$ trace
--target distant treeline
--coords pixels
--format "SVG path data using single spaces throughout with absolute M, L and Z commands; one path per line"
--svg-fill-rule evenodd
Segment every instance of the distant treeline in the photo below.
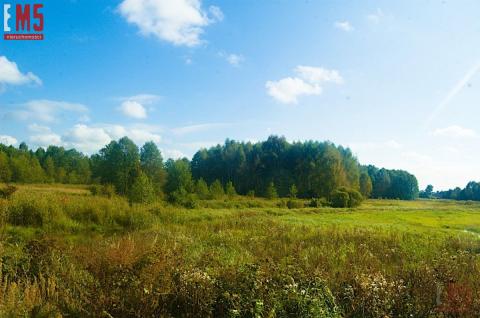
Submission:
M 66 150 L 62 147 L 50 146 L 46 149 L 39 148 L 35 151 L 30 150 L 24 142 L 17 148 L 0 144 L 0 182 L 34 183 L 107 184 L 113 186 L 117 194 L 128 195 L 133 193 L 146 197 L 167 195 L 168 199 L 193 193 L 199 196 L 212 196 L 211 192 L 222 193 L 238 193 L 244 195 L 314 198 L 328 198 L 335 190 L 360 192 L 364 197 L 401 199 L 408 200 L 415 199 L 418 195 L 417 179 L 406 171 L 379 169 L 373 166 L 362 166 L 349 149 L 329 142 L 310 141 L 289 143 L 284 137 L 271 136 L 266 141 L 256 143 L 227 140 L 225 144 L 198 151 L 191 160 L 183 159 L 164 161 L 160 152 L 154 142 L 148 142 L 139 149 L 129 138 L 125 137 L 108 144 L 96 154 L 89 157 L 75 150 Z
M 480 201 L 480 182 L 471 181 L 462 189 L 458 187 L 449 190 L 433 192 L 433 186 L 428 185 L 425 190 L 420 191 L 420 197 L 425 198 L 429 198 L 446 199 L 468 201 L 466 200 L 476 201 Z

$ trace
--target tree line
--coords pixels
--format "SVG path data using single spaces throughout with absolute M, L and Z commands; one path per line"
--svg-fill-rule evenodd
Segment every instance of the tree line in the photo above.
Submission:
M 401 199 L 410 200 L 418 197 L 418 187 L 416 177 L 405 171 L 381 169 L 371 166 L 362 166 L 350 149 L 327 142 L 310 141 L 289 143 L 284 137 L 272 136 L 265 141 L 256 143 L 246 142 L 239 142 L 227 139 L 224 144 L 198 151 L 191 160 L 185 158 L 165 161 L 155 143 L 147 142 L 140 148 L 127 137 L 109 143 L 96 154 L 89 157 L 73 149 L 67 150 L 62 147 L 50 146 L 46 149 L 39 148 L 33 152 L 24 142 L 18 147 L 0 145 L 0 181 L 5 182 L 32 183 L 52 182 L 61 183 L 110 185 L 114 192 L 144 201 L 157 197 L 180 201 L 193 194 L 200 198 L 216 198 L 226 195 L 239 194 L 243 195 L 267 197 L 330 198 L 334 195 L 338 197 L 357 197 L 355 192 L 364 197 Z
M 433 192 L 433 185 L 428 185 L 425 190 L 420 191 L 420 198 L 441 199 L 446 199 L 464 201 L 480 201 L 480 182 L 471 181 L 462 189 L 458 187 L 444 191 L 439 191 Z

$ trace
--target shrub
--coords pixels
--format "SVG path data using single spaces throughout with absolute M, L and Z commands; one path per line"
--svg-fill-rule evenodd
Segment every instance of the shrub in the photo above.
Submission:
M 92 195 L 97 196 L 104 196 L 110 198 L 114 196 L 115 194 L 115 187 L 111 184 L 100 185 L 98 184 L 94 184 L 89 186 L 89 188 L 88 188 Z
M 364 199 L 363 197 L 358 191 L 354 190 L 351 190 L 347 193 L 349 193 L 349 207 L 356 207 L 360 206 Z
M 228 197 L 231 198 L 237 195 L 236 189 L 231 181 L 229 181 L 226 185 L 226 191 L 225 191 Z
M 63 220 L 65 217 L 58 205 L 44 198 L 21 197 L 13 201 L 7 208 L 7 214 L 8 222 L 13 225 L 28 226 L 40 227 L 48 223 L 57 223 Z
M 224 189 L 222 185 L 219 180 L 215 180 L 210 186 L 210 192 L 211 198 L 215 199 L 219 199 L 223 197 L 225 194 Z
M 308 206 L 313 208 L 317 208 L 329 206 L 330 204 L 326 198 L 312 198 L 309 203 Z
M 304 204 L 303 201 L 299 200 L 291 199 L 287 201 L 287 207 L 290 209 L 297 209 L 304 208 Z
M 255 196 L 255 191 L 253 190 L 249 190 L 246 195 L 246 196 L 250 198 L 254 198 Z
M 210 195 L 210 191 L 207 184 L 202 177 L 196 182 L 195 187 L 195 192 L 200 199 L 208 199 Z
M 17 187 L 13 186 L 6 186 L 0 189 L 0 198 L 9 199 L 18 189 Z
M 331 197 L 331 206 L 335 208 L 343 208 L 348 207 L 349 203 L 349 197 L 348 193 L 340 190 L 336 190 L 332 192 Z
M 359 206 L 362 203 L 363 199 L 362 195 L 358 191 L 351 189 L 345 188 L 344 186 L 333 191 L 331 195 L 331 203 L 332 207 L 338 208 L 355 207 Z
M 269 183 L 265 192 L 265 197 L 269 199 L 273 199 L 278 198 L 278 194 L 275 186 L 273 181 Z
M 153 202 L 155 198 L 155 194 L 153 186 L 149 178 L 141 171 L 135 180 L 129 192 L 128 197 L 129 201 L 133 203 L 149 203 Z

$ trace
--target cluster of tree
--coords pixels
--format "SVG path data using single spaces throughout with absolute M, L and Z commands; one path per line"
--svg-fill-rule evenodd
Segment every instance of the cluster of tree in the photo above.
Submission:
M 480 201 L 480 182 L 471 181 L 466 185 L 464 189 L 457 187 L 455 189 L 451 189 L 446 191 L 441 191 L 433 192 L 433 187 L 427 186 L 426 190 L 421 192 L 425 192 L 430 189 L 430 198 L 448 199 L 455 200 L 463 200 Z
M 292 184 L 296 186 L 299 197 L 328 197 L 332 191 L 340 187 L 345 187 L 359 190 L 360 165 L 349 149 L 337 146 L 329 142 L 316 142 L 312 141 L 289 143 L 282 137 L 270 136 L 267 141 L 256 143 L 246 143 L 227 140 L 224 145 L 218 145 L 209 149 L 202 149 L 194 155 L 191 164 L 192 174 L 195 179 L 202 178 L 208 183 L 218 180 L 224 185 L 229 181 L 233 182 L 240 194 L 247 194 L 250 190 L 261 196 L 269 196 L 272 182 L 279 197 L 287 197 Z
M 415 176 L 403 170 L 397 170 L 379 169 L 374 166 L 370 165 L 365 168 L 371 180 L 371 198 L 382 198 L 406 200 L 413 200 L 417 198 L 419 194 L 418 182 Z
M 36 182 L 91 183 L 110 185 L 118 194 L 129 196 L 134 202 L 144 202 L 166 195 L 168 199 L 175 201 L 188 201 L 192 195 L 202 199 L 217 198 L 239 194 L 252 196 L 256 195 L 271 198 L 281 197 L 300 198 L 326 198 L 338 202 L 342 201 L 345 206 L 353 205 L 358 199 L 358 192 L 365 198 L 372 197 L 378 198 L 415 199 L 418 194 L 417 179 L 406 171 L 379 169 L 372 166 L 362 167 L 349 149 L 327 142 L 310 141 L 289 143 L 284 137 L 270 136 L 267 141 L 255 143 L 227 140 L 225 144 L 198 151 L 190 162 L 187 158 L 164 162 L 160 152 L 154 142 L 146 142 L 140 150 L 128 137 L 111 142 L 100 150 L 98 154 L 88 157 L 74 150 L 66 150 L 61 147 L 50 146 L 46 150 L 40 148 L 33 152 L 23 142 L 19 148 L 0 146 L 0 181 L 29 183 Z M 111 189 L 95 189 L 94 193 L 112 193 Z
M 91 182 L 91 176 L 90 159 L 81 153 L 73 149 L 66 151 L 63 147 L 49 146 L 47 149 L 39 148 L 35 151 L 29 149 L 25 143 L 21 143 L 19 147 L 7 146 L 0 144 L 0 182 L 37 183 L 50 183 L 55 182 L 60 183 L 85 184 Z

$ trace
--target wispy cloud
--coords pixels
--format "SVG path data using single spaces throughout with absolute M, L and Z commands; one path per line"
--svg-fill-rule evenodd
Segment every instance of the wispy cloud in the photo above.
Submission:
M 446 137 L 467 138 L 473 138 L 478 137 L 478 135 L 476 131 L 472 129 L 462 127 L 462 126 L 457 125 L 453 125 L 445 128 L 442 128 L 434 130 L 431 134 L 434 136 Z
M 231 123 L 206 123 L 204 124 L 199 124 L 180 127 L 174 128 L 171 130 L 173 134 L 178 135 L 184 135 L 194 133 L 215 129 L 228 127 L 232 125 Z
M 425 126 L 429 126 L 432 121 L 437 117 L 440 112 L 447 108 L 450 103 L 462 90 L 473 77 L 477 74 L 480 69 L 480 62 L 478 62 L 472 66 L 457 83 L 453 86 L 445 97 L 431 113 L 425 122 Z
M 335 28 L 336 28 L 343 31 L 348 32 L 355 30 L 349 21 L 338 21 L 334 23 Z
M 219 52 L 219 54 L 217 54 L 231 65 L 237 67 L 241 65 L 244 61 L 245 59 L 242 54 L 227 53 L 223 52 Z
M 27 121 L 32 120 L 36 120 L 44 122 L 54 122 L 61 116 L 65 115 L 67 113 L 76 113 L 85 116 L 89 109 L 83 104 L 73 103 L 63 101 L 45 100 L 32 100 L 24 104 L 20 105 L 20 109 L 7 113 L 7 117 L 13 117 L 14 119 Z
M 381 21 L 381 19 L 385 16 L 383 12 L 380 8 L 377 8 L 376 11 L 371 13 L 367 15 L 367 19 L 371 22 L 377 24 Z

